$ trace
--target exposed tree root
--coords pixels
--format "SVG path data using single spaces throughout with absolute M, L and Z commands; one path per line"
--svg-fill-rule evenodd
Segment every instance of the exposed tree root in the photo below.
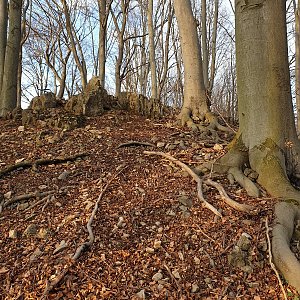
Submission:
M 205 200 L 204 195 L 203 197 L 202 185 L 203 183 L 201 178 L 190 168 L 185 164 L 168 154 L 161 152 L 156 152 L 144 151 L 145 154 L 152 155 L 158 155 L 164 157 L 173 162 L 179 166 L 184 170 L 196 181 L 197 185 L 197 193 L 199 200 L 201 200 L 203 204 L 203 206 L 209 209 L 215 214 L 220 217 L 222 217 L 221 213 L 213 206 Z M 248 205 L 240 204 L 233 200 L 227 195 L 225 191 L 221 185 L 209 179 L 209 180 L 204 181 L 205 183 L 214 187 L 218 190 L 221 196 L 221 197 L 224 201 L 226 203 L 233 208 L 240 211 L 247 212 L 248 212 L 254 208 Z
M 5 202 L 4 201 L 3 207 L 6 207 L 14 203 L 19 202 L 25 200 L 27 200 L 31 198 L 40 198 L 48 196 L 53 194 L 57 191 L 54 190 L 50 190 L 52 191 L 41 192 L 37 191 L 32 193 L 25 194 L 17 196 L 14 197 L 10 199 Z M 41 201 L 43 201 L 42 199 Z
M 232 174 L 236 179 L 241 175 L 241 171 L 237 171 L 246 160 L 251 167 L 259 174 L 257 181 L 273 196 L 283 200 L 275 205 L 275 221 L 273 229 L 272 244 L 272 250 L 275 265 L 289 283 L 293 286 L 300 292 L 300 263 L 290 248 L 290 243 L 294 230 L 295 221 L 300 218 L 300 192 L 293 187 L 290 183 L 286 173 L 286 167 L 287 162 L 282 150 L 270 139 L 246 152 L 240 139 L 236 139 L 234 144 L 227 154 L 218 161 L 216 165 L 218 170 L 226 171 Z M 236 180 L 243 185 L 249 194 L 253 192 L 252 187 L 248 188 L 246 184 L 241 181 L 245 178 L 242 176 L 241 180 Z M 250 158 L 245 160 L 245 153 Z
M 210 185 L 216 188 L 219 192 L 219 193 L 226 204 L 227 204 L 231 207 L 239 211 L 245 212 L 249 212 L 255 209 L 254 208 L 254 207 L 250 205 L 245 204 L 241 204 L 231 199 L 227 194 L 225 190 L 222 185 L 218 183 L 211 180 L 212 179 L 208 179 L 204 181 L 206 183 L 204 184 Z
M 115 148 L 118 149 L 122 147 L 138 146 L 145 146 L 152 147 L 156 147 L 155 145 L 147 142 L 131 141 L 128 142 L 120 144 Z
M 270 230 L 269 226 L 268 225 L 268 216 L 265 221 L 266 233 L 268 245 L 269 258 L 269 262 L 271 267 L 275 273 L 279 283 L 281 289 L 285 300 L 287 300 L 288 299 L 284 288 L 278 272 L 272 260 L 272 248 L 269 234 Z
M 50 159 L 40 159 L 33 161 L 24 161 L 8 166 L 2 170 L 0 170 L 0 178 L 9 173 L 20 168 L 31 168 L 29 167 L 35 168 L 40 165 L 47 165 L 64 163 L 70 161 L 75 161 L 76 159 L 85 157 L 89 155 L 90 154 L 84 153 L 81 153 L 66 157 L 61 157 Z
M 94 220 L 96 214 L 98 210 L 99 203 L 102 199 L 104 194 L 108 188 L 110 184 L 124 169 L 123 167 L 120 171 L 120 168 L 117 173 L 113 176 L 110 179 L 100 193 L 96 202 L 93 210 L 86 226 L 89 234 L 88 239 L 88 240 L 79 246 L 71 258 L 69 264 L 65 265 L 61 272 L 55 276 L 56 277 L 52 280 L 47 280 L 46 282 L 46 286 L 43 295 L 41 299 L 46 299 L 50 292 L 58 285 L 68 272 L 71 266 L 75 264 L 75 263 L 79 258 L 82 254 L 85 251 L 89 248 L 90 248 L 94 241 L 94 234 L 92 228 L 92 224 Z
M 248 177 L 244 175 L 240 168 L 236 167 L 231 167 L 228 171 L 228 173 L 232 175 L 237 182 L 245 189 L 248 195 L 252 197 L 256 197 L 256 198 L 260 196 L 260 192 L 258 188 L 255 184 L 255 183 L 251 181 Z

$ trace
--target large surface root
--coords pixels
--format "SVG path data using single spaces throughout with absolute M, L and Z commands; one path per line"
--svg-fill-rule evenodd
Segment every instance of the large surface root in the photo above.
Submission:
M 280 271 L 288 282 L 288 283 L 296 288 L 299 293 L 300 291 L 300 264 L 294 254 L 290 249 L 290 241 L 292 237 L 294 229 L 294 224 L 295 220 L 299 218 L 299 208 L 291 203 L 281 202 L 275 205 L 275 217 L 276 215 L 275 223 L 273 228 L 272 247 L 272 251 L 275 265 Z
M 241 138 L 237 138 L 232 146 L 230 150 L 218 163 L 219 168 L 232 174 L 235 178 L 247 191 L 251 196 L 256 196 L 255 187 L 252 191 L 252 186 L 248 187 L 249 181 L 244 182 L 245 178 L 241 171 L 242 163 L 246 163 L 245 156 L 246 152 L 249 158 L 248 163 L 252 169 L 256 171 L 259 175 L 257 180 L 267 191 L 271 195 L 278 198 L 283 201 L 276 204 L 275 209 L 275 220 L 272 239 L 272 251 L 275 264 L 289 284 L 293 286 L 300 292 L 300 263 L 290 248 L 290 243 L 294 230 L 295 221 L 300 218 L 300 192 L 294 189 L 289 180 L 286 173 L 286 161 L 282 150 L 271 140 L 267 140 L 262 144 L 255 147 L 250 150 L 246 151 Z

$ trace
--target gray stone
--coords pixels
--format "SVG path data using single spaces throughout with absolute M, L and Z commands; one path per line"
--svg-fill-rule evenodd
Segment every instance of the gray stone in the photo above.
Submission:
M 136 293 L 137 298 L 140 299 L 144 299 L 142 300 L 146 299 L 145 292 L 145 291 L 143 288 L 140 292 Z
M 30 257 L 29 259 L 31 263 L 32 262 L 33 262 L 37 260 L 39 256 L 40 257 L 42 255 L 42 251 L 38 248 L 36 248 L 36 249 Z
M 17 206 L 18 210 L 22 211 L 23 210 L 24 210 L 29 207 L 29 203 L 27 202 L 23 203 L 21 203 Z
M 158 272 L 152 276 L 152 279 L 155 281 L 160 281 L 163 277 L 162 273 L 160 271 Z
M 69 171 L 65 171 L 61 173 L 58 177 L 59 180 L 64 180 L 72 173 Z
M 68 245 L 65 241 L 66 240 L 62 240 L 59 245 L 56 246 L 56 248 L 53 252 L 54 255 L 62 251 L 69 246 Z
M 30 224 L 25 230 L 23 234 L 23 235 L 28 236 L 36 235 L 38 231 L 38 226 L 35 224 Z

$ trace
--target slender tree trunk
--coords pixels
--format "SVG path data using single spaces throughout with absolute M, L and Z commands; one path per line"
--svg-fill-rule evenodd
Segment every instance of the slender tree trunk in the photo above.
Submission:
M 206 0 L 201 0 L 201 31 L 202 45 L 203 65 L 203 73 L 204 85 L 206 90 L 208 89 L 209 81 L 208 75 L 209 55 L 208 47 L 207 42 L 207 28 L 206 24 L 207 18 L 207 14 L 206 10 L 207 6 L 206 4 Z
M 103 87 L 105 87 L 105 78 L 106 58 L 106 54 L 107 24 L 108 16 L 112 2 L 112 0 L 98 0 L 99 16 L 100 20 L 99 33 L 99 75 L 102 88 Z
M 216 46 L 217 40 L 218 22 L 219 4 L 219 0 L 215 0 L 213 26 L 212 38 L 211 53 L 211 58 L 210 73 L 208 86 L 207 91 L 210 96 L 211 96 L 214 83 L 216 68 L 216 55 L 217 51 Z
M 156 99 L 158 98 L 157 85 L 156 64 L 155 57 L 155 47 L 154 38 L 153 17 L 153 0 L 148 0 L 147 20 L 148 24 L 149 42 L 149 49 L 151 76 L 151 96 L 152 98 Z
M 80 73 L 82 86 L 83 90 L 86 87 L 87 83 L 87 72 L 85 60 L 83 54 L 80 43 L 79 42 L 76 38 L 76 34 L 73 33 L 73 26 L 71 22 L 68 4 L 67 4 L 66 0 L 61 0 L 63 5 L 63 9 L 66 20 L 66 28 L 70 42 L 71 51 L 72 51 L 76 64 Z M 79 56 L 78 52 L 81 54 L 79 58 Z M 77 46 L 78 48 L 80 50 L 77 50 Z
M 13 0 L 10 2 L 9 13 L 9 30 L 6 49 L 5 58 L 3 81 L 1 92 L 2 106 L 0 113 L 0 116 L 5 116 L 8 112 L 12 112 L 16 108 L 17 104 L 17 91 L 18 69 L 19 53 L 20 49 L 21 37 L 21 20 L 22 4 L 22 0 Z
M 207 103 L 206 95 L 203 77 L 203 73 L 200 42 L 199 41 L 197 31 L 197 25 L 193 15 L 190 0 L 174 0 L 174 7 L 178 25 L 180 37 L 184 68 L 184 101 L 180 116 L 182 125 L 186 124 L 193 129 L 197 130 L 192 118 L 197 118 L 204 119 L 205 115 L 209 110 Z
M 7 40 L 7 31 L 8 19 L 7 4 L 8 6 L 7 0 L 0 0 L 0 95 L 1 93 L 4 69 L 5 55 Z M 0 110 L 1 108 L 1 98 L 0 100 Z

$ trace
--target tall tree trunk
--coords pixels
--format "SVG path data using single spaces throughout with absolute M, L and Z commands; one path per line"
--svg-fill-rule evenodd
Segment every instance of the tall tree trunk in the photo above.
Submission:
M 206 4 L 206 0 L 201 0 L 201 31 L 202 45 L 203 65 L 203 73 L 204 85 L 206 90 L 208 89 L 209 81 L 208 75 L 209 55 L 208 47 L 207 42 L 207 28 L 206 24 L 207 18 L 207 14 L 206 10 L 207 6 Z
M 106 54 L 107 24 L 108 16 L 112 2 L 112 0 L 98 0 L 99 17 L 100 21 L 99 32 L 99 75 L 102 88 L 103 87 L 105 87 L 105 72 L 106 58 Z
M 272 251 L 275 263 L 290 284 L 296 287 L 300 292 L 300 264 L 290 249 L 289 245 L 294 229 L 294 222 L 299 214 L 300 192 L 292 187 L 288 176 L 299 175 L 300 149 L 295 127 L 291 95 L 288 59 L 286 23 L 286 0 L 236 0 L 235 4 L 236 20 L 236 48 L 237 70 L 237 83 L 240 129 L 228 152 L 216 165 L 217 169 L 230 172 L 239 182 L 246 182 L 243 187 L 255 196 L 259 191 L 248 178 L 239 170 L 246 164 L 258 173 L 258 182 L 272 195 L 287 201 L 276 204 L 275 211 L 276 220 L 273 229 Z
M 0 95 L 1 93 L 4 69 L 5 55 L 7 40 L 7 31 L 8 19 L 7 4 L 8 6 L 7 0 L 0 0 Z M 0 100 L 0 110 L 1 108 L 1 98 Z
M 148 0 L 147 21 L 148 25 L 149 41 L 149 56 L 150 60 L 151 80 L 151 97 L 155 99 L 158 99 L 157 82 L 156 68 L 155 53 L 154 33 L 153 22 L 153 0 Z
M 22 4 L 22 0 L 11 0 L 9 8 L 9 30 L 6 49 L 5 56 L 4 70 L 2 87 L 1 92 L 2 105 L 0 113 L 0 116 L 5 116 L 9 112 L 16 108 L 17 104 L 17 84 L 18 68 L 19 54 L 21 38 L 21 20 Z
M 295 9 L 295 48 L 296 52 L 295 69 L 295 83 L 296 97 L 297 117 L 297 127 L 298 135 L 300 132 L 300 11 L 299 4 L 300 6 L 300 1 L 298 0 L 297 5 Z
M 174 7 L 178 25 L 180 37 L 184 68 L 184 101 L 180 116 L 183 127 L 186 123 L 190 127 L 196 130 L 198 128 L 194 123 L 192 118 L 197 118 L 204 119 L 205 115 L 209 110 L 206 97 L 203 74 L 200 43 L 198 38 L 196 21 L 194 18 L 190 0 L 174 0 Z
M 69 8 L 67 3 L 66 0 L 61 0 L 61 1 L 63 5 L 63 9 L 66 20 L 66 28 L 68 35 L 70 43 L 70 48 L 74 57 L 77 67 L 80 73 L 82 86 L 83 90 L 86 87 L 87 83 L 87 72 L 85 59 L 83 55 L 83 52 L 81 46 L 79 42 L 76 38 L 76 34 L 73 29 L 73 25 L 71 22 Z

